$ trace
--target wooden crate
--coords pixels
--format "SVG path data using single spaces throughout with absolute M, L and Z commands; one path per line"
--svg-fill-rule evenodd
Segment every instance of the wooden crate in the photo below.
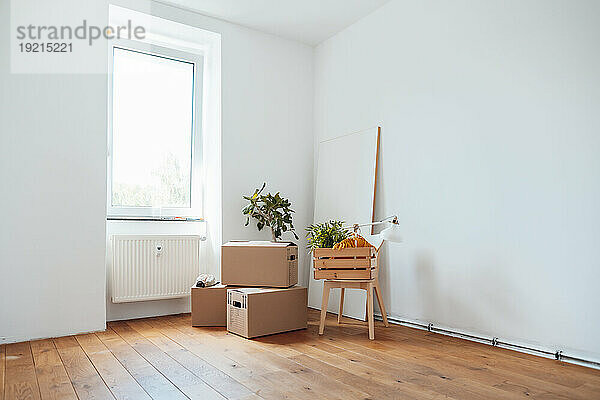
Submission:
M 376 249 L 369 247 L 360 247 L 335 250 L 331 248 L 318 248 L 313 250 L 314 279 L 353 279 L 358 280 L 371 279 L 375 278 L 377 273 L 376 264 Z

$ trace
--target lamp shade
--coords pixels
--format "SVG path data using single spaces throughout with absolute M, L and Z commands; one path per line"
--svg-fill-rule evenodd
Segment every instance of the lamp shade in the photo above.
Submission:
M 392 223 L 390 226 L 380 232 L 380 237 L 385 240 L 392 242 L 402 242 L 402 238 L 400 232 L 400 228 L 398 224 L 396 224 Z

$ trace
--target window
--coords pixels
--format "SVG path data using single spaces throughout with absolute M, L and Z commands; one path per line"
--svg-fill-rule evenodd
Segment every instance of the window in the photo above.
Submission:
M 197 131 L 196 120 L 199 90 L 198 62 L 171 55 L 181 52 L 165 49 L 158 51 L 155 45 L 152 52 L 120 47 L 112 47 L 112 103 L 110 144 L 109 148 L 109 215 L 131 216 L 199 216 L 200 197 L 198 189 L 199 174 L 195 165 L 199 163 L 200 141 L 196 137 Z

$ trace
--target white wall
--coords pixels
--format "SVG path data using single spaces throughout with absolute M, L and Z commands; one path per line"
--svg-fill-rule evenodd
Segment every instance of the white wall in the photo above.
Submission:
M 8 38 L 11 33 L 7 0 L 1 0 L 0 115 L 1 132 L 0 157 L 2 192 L 0 203 L 4 212 L 0 233 L 0 337 L 7 341 L 62 335 L 104 329 L 106 297 L 105 291 L 106 109 L 107 79 L 105 74 L 61 75 L 13 75 L 9 73 Z M 270 190 L 279 190 L 291 199 L 297 212 L 295 222 L 301 231 L 312 218 L 312 181 L 313 147 L 312 116 L 313 49 L 307 46 L 160 4 L 132 1 L 117 1 L 119 5 L 148 9 L 156 15 L 222 34 L 222 147 L 223 241 L 238 238 L 269 238 L 267 233 L 257 233 L 254 227 L 243 228 L 241 196 L 267 180 Z M 179 312 L 187 310 L 186 301 L 148 302 L 137 308 L 111 309 L 110 319 L 140 315 Z M 51 3 L 54 11 L 63 8 L 88 19 L 108 20 L 108 0 L 91 3 L 62 0 Z M 106 46 L 98 46 L 100 63 L 106 66 Z M 307 257 L 300 258 L 303 269 L 307 269 Z
M 9 37 L 13 35 L 9 18 L 9 1 L 1 0 L 0 5 L 0 179 L 1 184 L 0 205 L 3 214 L 0 225 L 0 342 L 61 335 L 78 332 L 105 329 L 105 274 L 104 267 L 105 215 L 106 85 L 106 75 L 10 75 Z M 86 10 L 92 18 L 103 13 L 90 4 Z
M 600 114 L 600 54 L 598 50 L 600 3 L 595 1 L 455 1 L 393 1 L 317 47 L 315 54 L 315 135 L 321 139 L 377 125 L 382 127 L 379 180 L 376 217 L 398 213 L 406 242 L 386 245 L 382 281 L 388 311 L 395 317 L 422 321 L 466 331 L 540 346 L 600 360 L 600 298 L 597 294 L 600 277 Z

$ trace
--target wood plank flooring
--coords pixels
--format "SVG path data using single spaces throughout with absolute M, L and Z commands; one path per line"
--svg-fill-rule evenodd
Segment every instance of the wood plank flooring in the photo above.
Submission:
M 377 324 L 375 341 L 368 340 L 367 327 L 358 321 L 338 325 L 335 315 L 328 315 L 325 336 L 317 336 L 319 314 L 309 309 L 309 329 L 249 340 L 227 333 L 224 328 L 191 328 L 189 314 L 109 323 L 105 332 L 11 344 L 0 346 L 0 400 L 27 399 L 169 399 L 234 399 L 239 400 L 262 399 L 357 399 L 474 399 L 564 399 L 587 400 L 600 399 L 600 371 L 396 325 L 386 328 Z

